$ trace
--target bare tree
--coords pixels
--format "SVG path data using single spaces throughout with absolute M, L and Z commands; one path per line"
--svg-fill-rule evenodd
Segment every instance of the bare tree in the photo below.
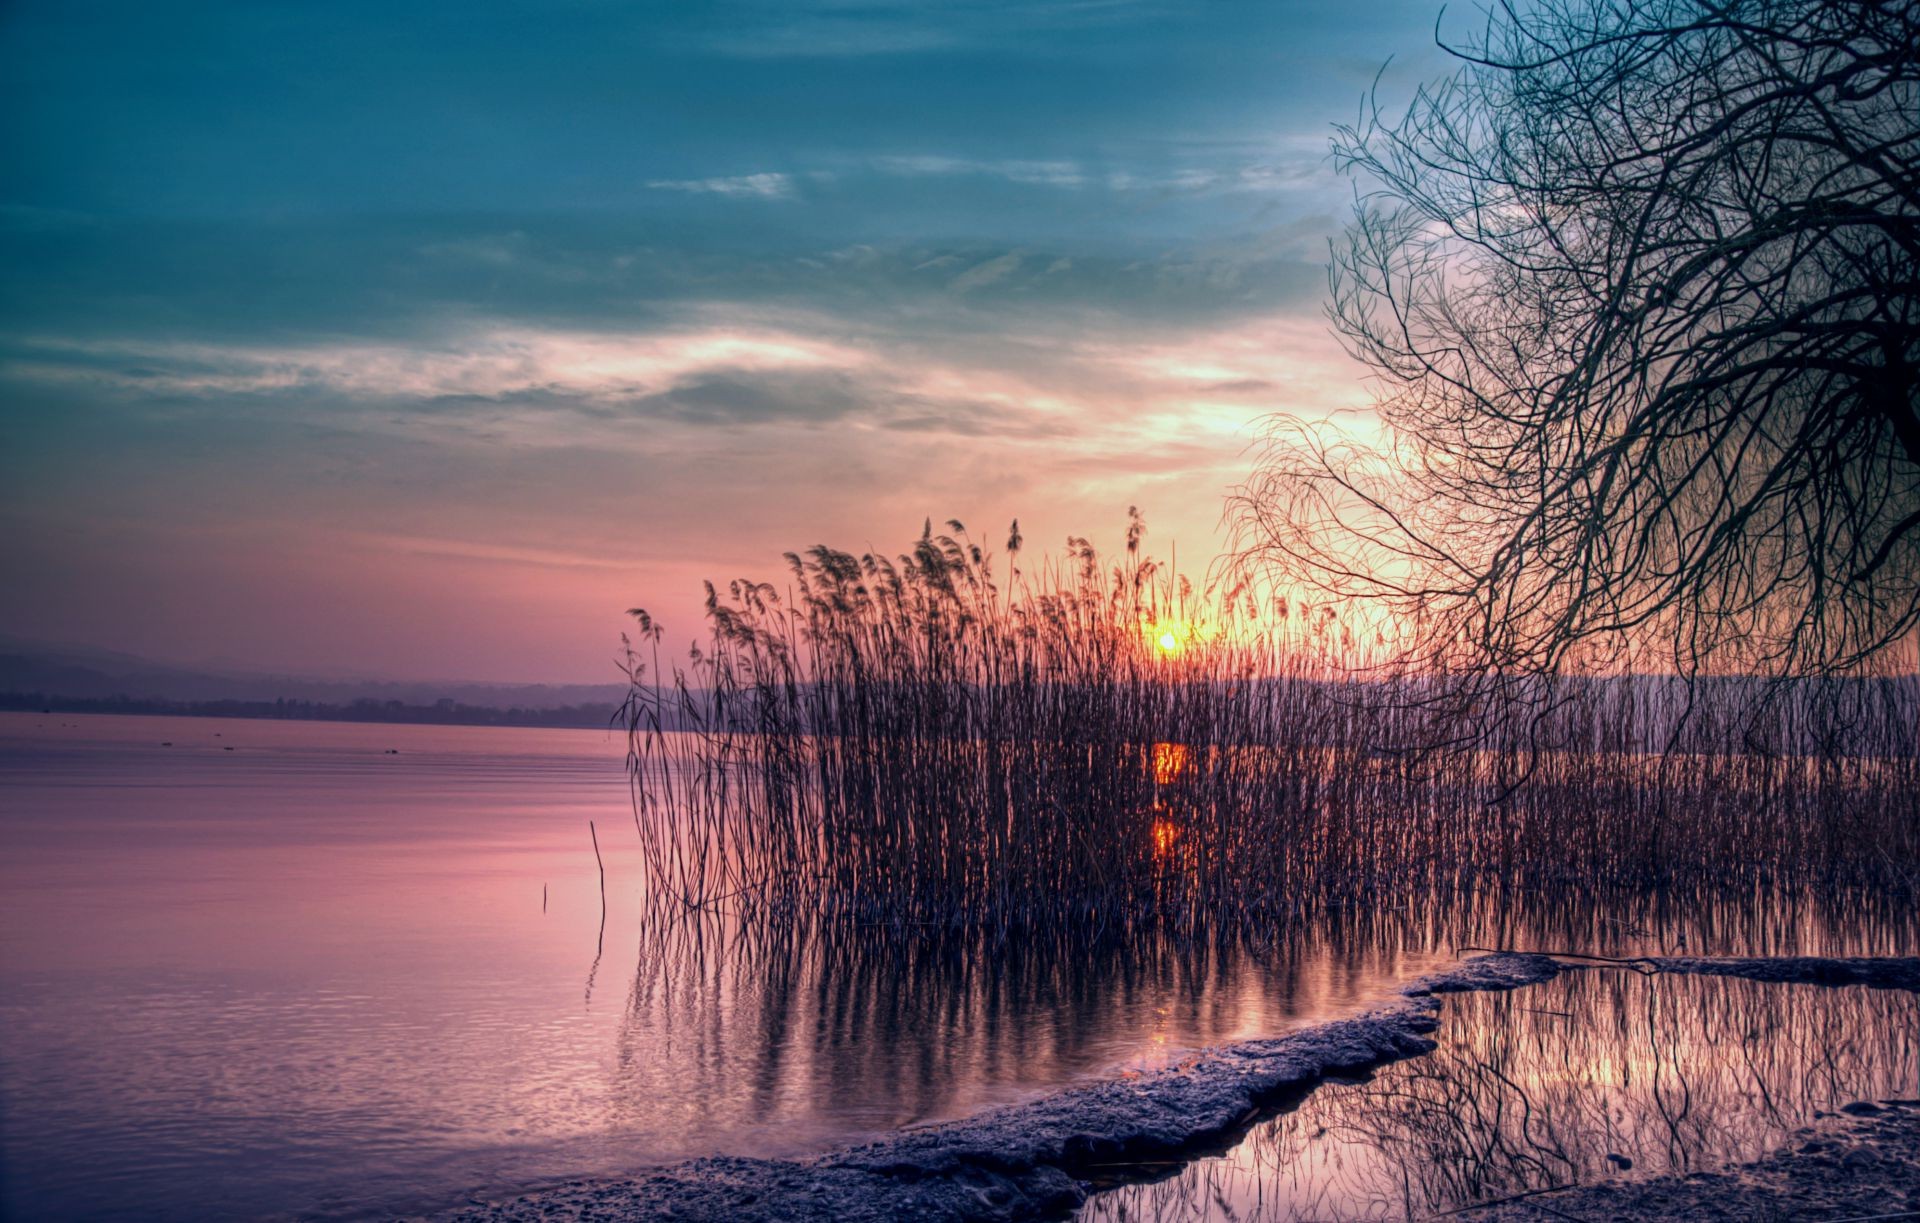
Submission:
M 1882 656 L 1920 621 L 1920 5 L 1899 0 L 1539 0 L 1493 7 L 1450 80 L 1421 89 L 1400 118 L 1384 118 L 1376 93 L 1359 123 L 1336 136 L 1335 157 L 1368 184 L 1333 261 L 1333 322 L 1350 349 L 1377 375 L 1374 413 L 1346 427 L 1279 417 L 1234 508 L 1244 553 L 1334 597 L 1373 601 L 1419 629 L 1431 661 L 1504 673 L 1551 672 L 1658 651 L 1677 670 L 1755 669 L 1775 674 L 1832 673 Z

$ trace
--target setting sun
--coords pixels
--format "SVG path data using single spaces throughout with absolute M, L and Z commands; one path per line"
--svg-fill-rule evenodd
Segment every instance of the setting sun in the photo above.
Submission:
M 1154 653 L 1161 658 L 1170 659 L 1183 655 L 1196 643 L 1213 640 L 1218 630 L 1185 618 L 1154 618 L 1143 624 L 1143 632 Z

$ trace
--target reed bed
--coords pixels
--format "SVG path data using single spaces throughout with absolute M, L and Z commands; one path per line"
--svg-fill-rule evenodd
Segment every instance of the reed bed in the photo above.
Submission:
M 953 522 L 896 557 L 818 549 L 789 556 L 785 587 L 745 579 L 708 592 L 706 641 L 663 670 L 660 626 L 637 610 L 626 715 L 635 817 L 657 903 L 685 910 L 724 910 L 749 922 L 844 921 L 895 928 L 1192 927 L 1491 888 L 1823 885 L 1910 888 L 1920 873 L 1916 685 L 1912 677 L 1856 677 L 1784 686 L 1747 679 L 1442 677 L 1406 671 L 1386 630 L 1243 583 L 1199 589 L 1141 551 L 1144 526 L 1134 517 L 1123 556 L 1108 562 L 1083 540 L 1024 572 L 1017 527 L 997 558 Z

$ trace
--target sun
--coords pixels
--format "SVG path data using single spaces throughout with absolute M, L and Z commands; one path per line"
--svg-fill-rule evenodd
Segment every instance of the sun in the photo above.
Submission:
M 1156 618 L 1143 618 L 1140 625 L 1141 643 L 1155 658 L 1170 662 L 1183 659 L 1217 640 L 1220 634 L 1217 626 L 1201 621 L 1168 615 Z
M 1186 653 L 1188 649 L 1197 639 L 1197 630 L 1195 625 L 1187 621 L 1168 618 L 1147 624 L 1145 636 L 1156 656 L 1165 659 L 1173 659 Z

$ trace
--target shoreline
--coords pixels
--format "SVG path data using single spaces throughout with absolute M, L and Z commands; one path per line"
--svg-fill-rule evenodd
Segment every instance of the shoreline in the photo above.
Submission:
M 1450 993 L 1512 990 L 1592 967 L 1667 973 L 1731 976 L 1778 984 L 1855 985 L 1920 993 L 1920 959 L 1650 957 L 1618 960 L 1499 950 L 1467 959 L 1455 968 L 1408 984 L 1396 1004 L 1291 1034 L 1211 1049 L 1172 1067 L 1109 1080 L 801 1161 L 714 1157 L 679 1164 L 641 1178 L 569 1182 L 502 1201 L 477 1202 L 436 1217 L 468 1223 L 571 1219 L 685 1219 L 877 1220 L 914 1216 L 995 1223 L 1067 1217 L 1095 1189 L 1144 1179 L 1207 1148 L 1231 1143 L 1253 1123 L 1303 1097 L 1328 1077 L 1362 1073 L 1433 1050 L 1441 997 Z M 1462 1218 L 1531 1220 L 1568 1217 L 1539 1194 L 1527 1200 L 1462 1208 Z M 1637 1183 L 1677 1199 L 1716 1192 L 1720 1182 L 1695 1174 L 1679 1189 L 1655 1190 L 1657 1179 Z M 1636 1187 L 1629 1184 L 1555 1190 L 1623 1203 Z M 1920 1146 L 1920 1114 L 1891 1131 L 1904 1142 L 1909 1169 Z M 1822 1154 L 1816 1150 L 1795 1161 L 1774 1155 L 1809 1179 Z M 1652 1197 L 1625 1217 L 1656 1217 Z M 1698 1203 L 1670 1207 L 1700 1218 Z M 1735 1218 L 1756 1218 L 1749 1202 Z
M 1787 1145 L 1755 1161 L 1725 1169 L 1539 1191 L 1525 1198 L 1461 1209 L 1453 1217 L 1481 1223 L 1552 1223 L 1567 1220 L 1702 1220 L 1711 1223 L 1749 1223 L 1756 1220 L 1822 1220 L 1833 1223 L 1920 1218 L 1920 1098 L 1856 1102 L 1816 1124 L 1794 1131 Z

